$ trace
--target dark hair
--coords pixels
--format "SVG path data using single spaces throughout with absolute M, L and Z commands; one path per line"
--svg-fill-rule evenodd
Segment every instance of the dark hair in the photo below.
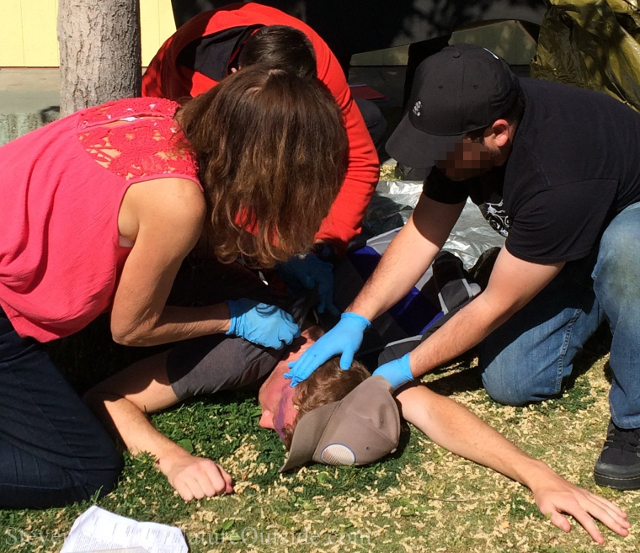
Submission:
M 521 88 L 520 88 L 516 99 L 513 104 L 505 112 L 499 119 L 504 119 L 511 124 L 518 124 L 520 121 L 523 115 L 525 107 L 525 97 Z M 488 127 L 469 132 L 466 136 L 475 142 L 483 142 L 484 134 Z
M 291 71 L 304 78 L 317 78 L 317 67 L 313 47 L 307 36 L 301 31 L 292 27 L 282 25 L 264 26 L 251 36 L 242 47 L 238 60 L 239 67 L 246 67 L 259 63 L 267 63 L 274 67 Z
M 178 118 L 190 145 L 197 157 L 200 177 L 208 207 L 209 225 L 205 232 L 216 256 L 222 263 L 231 263 L 241 256 L 251 265 L 267 267 L 309 250 L 322 220 L 327 214 L 342 184 L 346 171 L 348 144 L 340 109 L 326 87 L 316 80 L 303 79 L 289 72 L 257 64 L 230 75 L 210 90 L 189 101 L 181 110 Z
M 334 357 L 326 362 L 317 369 L 305 380 L 296 387 L 296 398 L 295 403 L 299 412 L 292 426 L 285 426 L 283 430 L 285 437 L 285 447 L 289 451 L 296 425 L 303 415 L 321 406 L 341 400 L 357 386 L 369 377 L 369 373 L 361 363 L 354 361 L 348 370 L 341 369 L 339 363 L 339 357 Z

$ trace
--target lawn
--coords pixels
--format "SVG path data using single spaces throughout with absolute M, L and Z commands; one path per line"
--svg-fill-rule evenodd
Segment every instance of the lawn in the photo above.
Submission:
M 286 454 L 275 433 L 257 427 L 259 411 L 254 390 L 187 403 L 154 417 L 154 422 L 163 433 L 199 454 L 219 461 L 237 480 L 235 495 L 185 503 L 175 494 L 148 456 L 128 458 L 117 491 L 95 502 L 107 510 L 133 518 L 177 525 L 184 532 L 193 553 L 216 551 L 399 551 L 496 552 L 507 551 L 549 553 L 602 551 L 639 552 L 637 529 L 624 539 L 607 532 L 605 546 L 592 545 L 587 534 L 574 522 L 572 533 L 563 534 L 538 513 L 529 490 L 496 473 L 446 452 L 414 429 L 404 427 L 399 452 L 384 461 L 364 468 L 311 466 L 285 476 L 277 472 Z M 595 486 L 592 479 L 593 464 L 599 453 L 608 419 L 607 394 L 608 331 L 604 328 L 593 338 L 577 364 L 580 375 L 562 398 L 527 408 L 504 407 L 493 403 L 482 389 L 472 354 L 426 378 L 429 386 L 458 400 L 531 454 L 542 458 L 563 476 L 620 504 L 634 522 L 640 513 L 640 492 L 622 493 Z M 74 519 L 91 503 L 61 509 L 0 511 L 0 551 L 57 552 Z M 99 321 L 72 340 L 53 346 L 53 353 L 78 388 L 82 389 L 142 353 L 113 346 L 106 337 L 106 321 Z
M 505 477 L 445 451 L 415 429 L 404 426 L 399 451 L 383 461 L 364 468 L 311 466 L 283 476 L 277 472 L 286 457 L 284 449 L 275 432 L 258 428 L 259 408 L 255 389 L 188 402 L 175 409 L 153 416 L 153 422 L 162 432 L 186 448 L 220 463 L 236 479 L 235 494 L 185 504 L 176 494 L 148 456 L 129 457 L 117 490 L 100 500 L 61 509 L 0 511 L 0 552 L 58 552 L 75 518 L 93 503 L 113 512 L 136 519 L 176 525 L 184 532 L 192 553 L 251 551 L 280 552 L 370 551 L 387 552 L 424 551 L 496 553 L 503 552 L 568 553 L 604 551 L 640 552 L 640 529 L 634 528 L 626 539 L 605 531 L 606 545 L 597 546 L 574 520 L 570 534 L 563 534 L 538 512 L 529 490 Z M 592 476 L 593 466 L 601 448 L 608 420 L 608 352 L 611 336 L 605 327 L 594 336 L 576 364 L 577 377 L 562 398 L 525 408 L 505 407 L 492 402 L 482 388 L 473 353 L 424 378 L 430 387 L 459 401 L 534 457 L 542 458 L 562 476 L 612 500 L 628 512 L 632 524 L 640 518 L 640 491 L 623 493 L 595 486 Z M 82 391 L 135 360 L 156 350 L 118 347 L 109 340 L 108 321 L 103 317 L 75 336 L 50 346 L 52 354 L 76 388 Z M 388 166 L 382 178 L 395 178 Z

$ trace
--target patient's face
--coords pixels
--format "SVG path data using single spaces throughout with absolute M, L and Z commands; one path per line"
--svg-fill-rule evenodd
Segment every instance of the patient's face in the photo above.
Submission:
M 276 430 L 281 438 L 283 437 L 282 428 L 293 425 L 298 413 L 294 406 L 296 393 L 296 388 L 290 387 L 290 380 L 284 378 L 284 374 L 289 371 L 288 363 L 297 360 L 306 349 L 312 345 L 323 332 L 317 327 L 312 327 L 302 331 L 301 336 L 288 348 L 289 352 L 283 359 L 279 361 L 275 368 L 260 388 L 258 398 L 262 411 L 262 415 L 259 423 L 260 427 Z

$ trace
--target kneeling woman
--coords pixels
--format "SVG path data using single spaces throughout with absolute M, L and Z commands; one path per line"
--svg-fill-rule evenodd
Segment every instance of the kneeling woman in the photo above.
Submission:
M 277 348 L 292 341 L 300 330 L 284 311 L 245 299 L 196 308 L 168 307 L 166 301 L 178 268 L 206 228 L 212 253 L 224 263 L 240 258 L 265 267 L 309 249 L 322 218 L 327 214 L 344 177 L 347 143 L 339 108 L 321 86 L 281 71 L 257 65 L 234 75 L 181 109 L 172 101 L 149 98 L 127 99 L 85 109 L 0 147 L 1 196 L 0 245 L 0 508 L 52 507 L 79 501 L 113 489 L 122 463 L 111 440 L 49 358 L 41 344 L 76 333 L 104 311 L 110 310 L 112 336 L 117 343 L 140 346 L 160 344 L 216 333 L 232 333 L 259 344 Z

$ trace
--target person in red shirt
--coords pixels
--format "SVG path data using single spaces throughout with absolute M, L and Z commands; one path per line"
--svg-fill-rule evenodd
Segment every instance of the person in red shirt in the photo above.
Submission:
M 344 183 L 329 214 L 322 223 L 316 235 L 315 253 L 283 264 L 278 273 L 291 289 L 312 288 L 317 285 L 321 299 L 318 310 L 337 312 L 333 306 L 333 281 L 331 261 L 346 250 L 347 245 L 360 231 L 363 218 L 379 177 L 379 160 L 368 127 L 381 143 L 386 126 L 376 106 L 370 103 L 360 104 L 370 116 L 367 126 L 359 108 L 352 97 L 342 69 L 325 42 L 305 23 L 274 8 L 254 3 L 233 4 L 197 15 L 181 27 L 162 46 L 151 62 L 143 77 L 142 91 L 144 96 L 157 96 L 179 101 L 196 96 L 208 90 L 233 71 L 256 62 L 264 61 L 296 70 L 307 76 L 311 73 L 327 86 L 342 110 L 349 143 L 348 168 Z

